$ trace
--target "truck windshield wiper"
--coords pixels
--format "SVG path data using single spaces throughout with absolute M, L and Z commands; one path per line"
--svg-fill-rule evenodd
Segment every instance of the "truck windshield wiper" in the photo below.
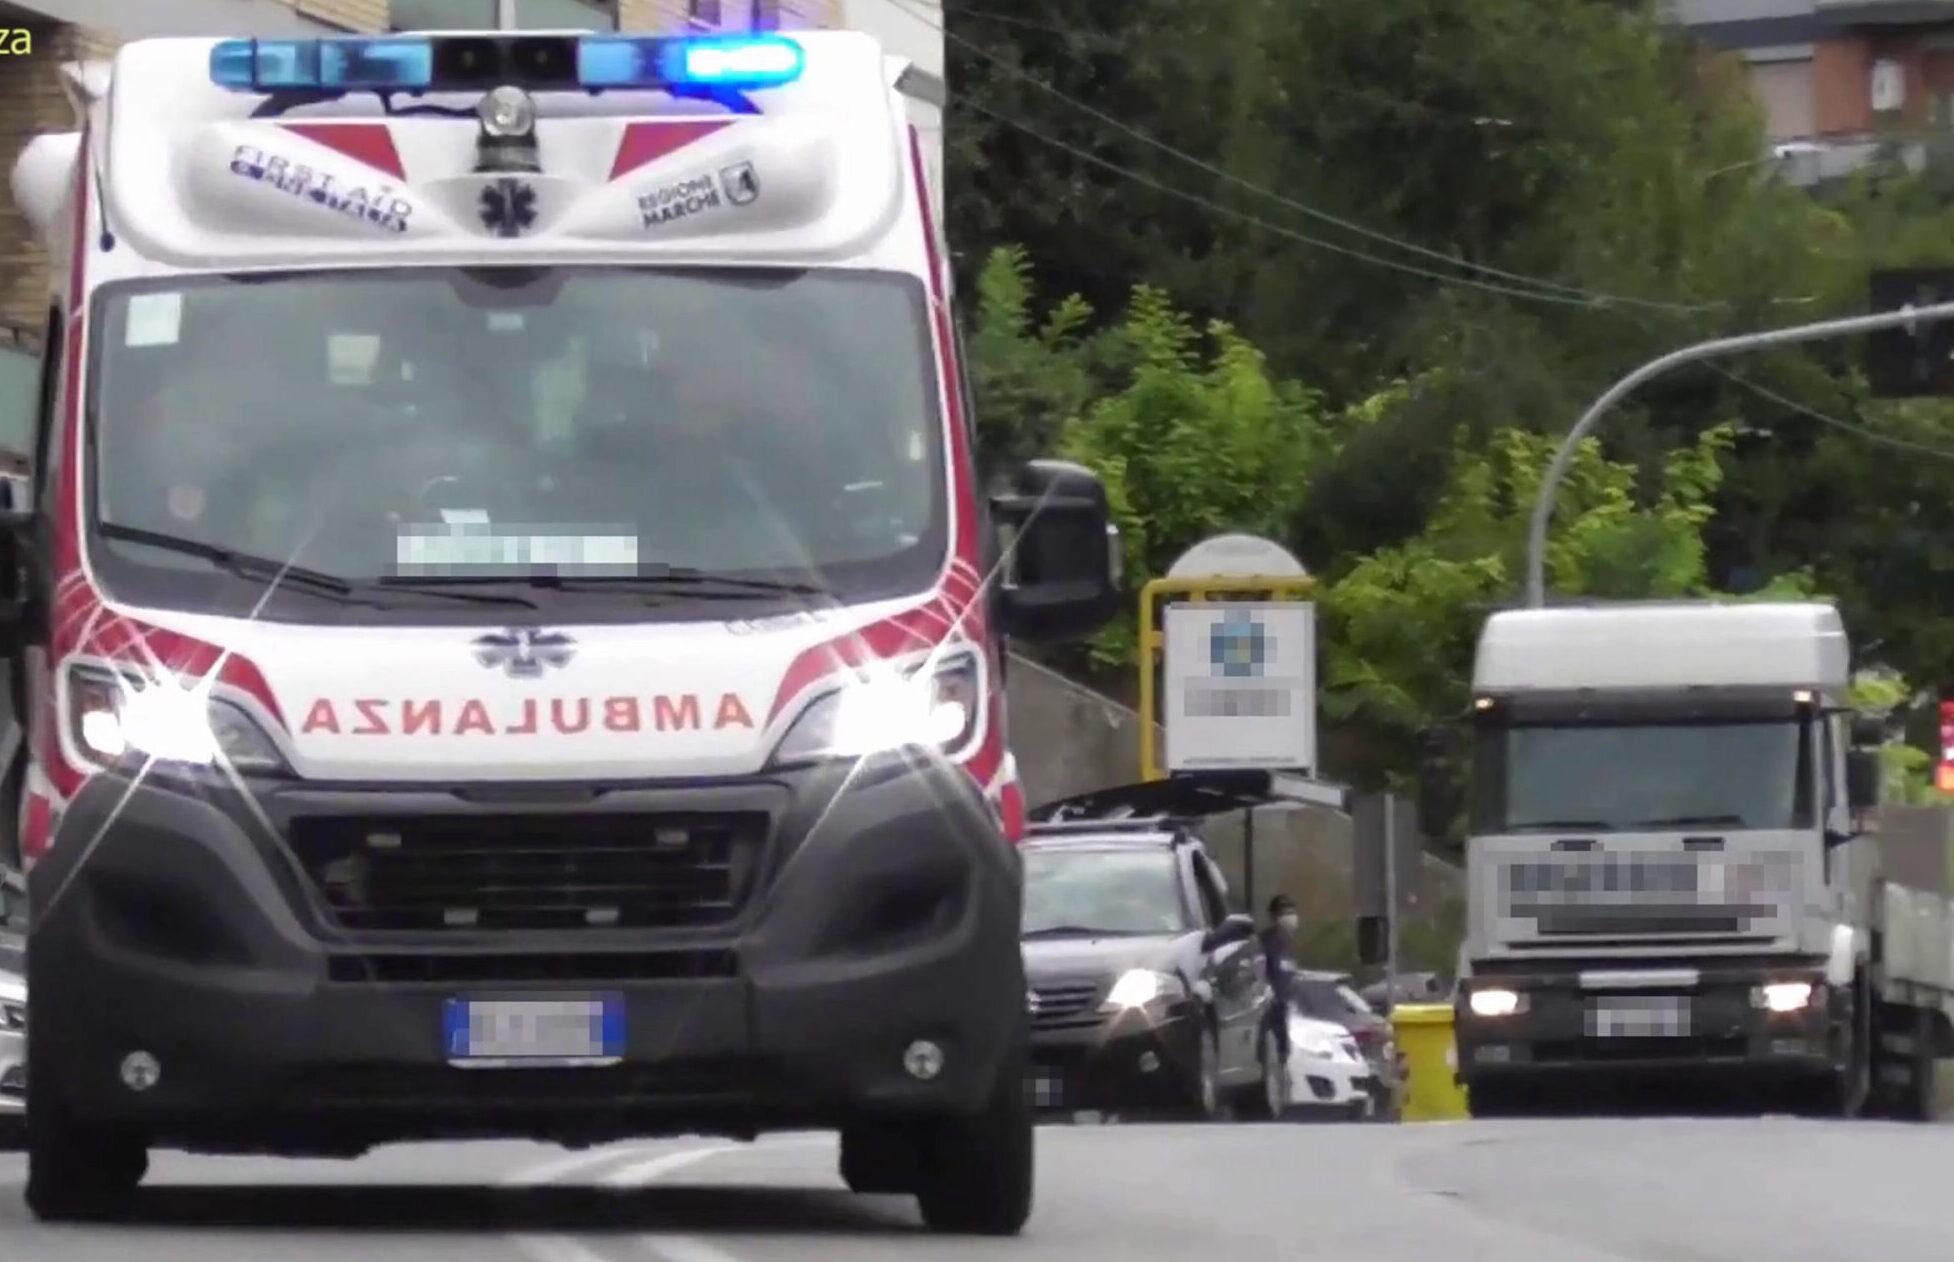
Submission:
M 1686 815 L 1638 820 L 1631 827 L 1676 827 L 1696 825 L 1730 825 L 1741 826 L 1747 823 L 1744 816 L 1726 813 L 1724 814 L 1706 814 Z
M 1509 826 L 1516 830 L 1561 830 L 1565 829 L 1588 830 L 1602 830 L 1611 827 L 1606 821 L 1590 819 L 1552 819 L 1548 820 L 1532 820 L 1515 823 Z
M 355 589 L 354 583 L 338 576 L 186 537 L 103 521 L 97 528 L 102 537 L 203 558 L 219 568 L 245 578 L 264 581 L 274 586 L 287 584 L 317 593 L 350 598 Z
M 1030 938 L 1064 936 L 1127 936 L 1136 931 L 1097 928 L 1075 925 L 1059 925 L 1046 927 L 1025 932 L 1021 937 Z

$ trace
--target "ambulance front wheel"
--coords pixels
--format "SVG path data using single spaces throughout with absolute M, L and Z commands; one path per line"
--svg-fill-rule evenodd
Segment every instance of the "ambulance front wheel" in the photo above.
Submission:
M 1004 1061 L 988 1102 L 980 1112 L 971 1116 L 942 1119 L 926 1125 L 923 1131 L 916 1191 L 924 1223 L 938 1233 L 1005 1237 L 1018 1235 L 1029 1218 L 1033 1201 L 1034 1163 L 1034 1125 L 1032 1111 L 1023 1086 L 1026 1058 L 1022 1052 Z

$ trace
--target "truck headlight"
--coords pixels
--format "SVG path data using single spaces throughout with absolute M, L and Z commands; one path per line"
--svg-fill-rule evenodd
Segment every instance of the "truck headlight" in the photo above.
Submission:
M 202 767 L 225 764 L 241 772 L 285 773 L 288 764 L 268 735 L 248 714 L 232 703 L 209 695 L 209 681 L 180 682 L 164 672 L 148 676 L 76 666 L 68 672 L 68 728 L 79 753 L 104 768 L 134 761 L 158 761 Z
M 1753 1004 L 1775 1013 L 1788 1013 L 1801 1010 L 1813 1001 L 1817 989 L 1811 981 L 1770 982 L 1753 990 Z
M 880 667 L 853 678 L 809 704 L 779 742 L 772 760 L 776 765 L 839 758 L 858 758 L 907 747 L 932 749 L 952 757 L 969 745 L 982 721 L 981 673 L 975 652 L 959 651 L 946 658 L 906 669 Z
M 1112 1012 L 1141 1008 L 1161 1001 L 1179 998 L 1186 994 L 1185 984 L 1175 975 L 1147 969 L 1130 969 L 1118 978 L 1102 1006 L 1101 1011 Z
M 1515 1015 L 1525 1009 L 1525 997 L 1512 989 L 1493 987 L 1473 990 L 1470 994 L 1469 1003 L 1474 1015 L 1486 1018 L 1500 1018 Z

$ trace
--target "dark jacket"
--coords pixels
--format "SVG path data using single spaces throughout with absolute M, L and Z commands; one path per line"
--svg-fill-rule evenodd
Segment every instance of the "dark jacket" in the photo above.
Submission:
M 1258 939 L 1266 972 L 1278 1006 L 1286 1007 L 1290 999 L 1290 946 L 1287 936 L 1279 926 L 1270 926 L 1261 932 Z

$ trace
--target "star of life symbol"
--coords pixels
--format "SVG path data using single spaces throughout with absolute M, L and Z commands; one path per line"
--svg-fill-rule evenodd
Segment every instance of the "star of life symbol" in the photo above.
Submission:
M 533 225 L 536 219 L 536 192 L 532 186 L 521 180 L 505 177 L 486 186 L 482 191 L 479 208 L 482 223 L 499 237 L 510 238 L 519 236 Z
M 574 641 L 563 633 L 542 631 L 532 628 L 512 628 L 483 635 L 473 641 L 477 663 L 488 669 L 502 669 L 510 678 L 537 678 L 544 674 L 546 669 L 564 667 L 572 658 Z

